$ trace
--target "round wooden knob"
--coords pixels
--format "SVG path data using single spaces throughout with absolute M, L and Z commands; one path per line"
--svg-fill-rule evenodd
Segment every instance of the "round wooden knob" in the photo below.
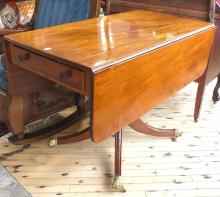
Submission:
M 70 78 L 72 75 L 72 70 L 69 69 L 65 71 L 60 73 L 60 77 L 62 80 L 66 80 Z
M 30 59 L 30 54 L 26 53 L 28 54 L 21 55 L 19 56 L 19 60 L 22 61 L 26 61 Z

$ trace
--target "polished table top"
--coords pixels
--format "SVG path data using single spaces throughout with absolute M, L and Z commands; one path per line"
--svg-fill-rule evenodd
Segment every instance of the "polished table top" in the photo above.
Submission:
M 124 58 L 129 58 L 138 53 L 143 53 L 155 48 L 161 47 L 162 44 L 166 44 L 182 37 L 187 36 L 195 31 L 200 31 L 201 29 L 208 28 L 209 22 L 201 21 L 169 14 L 140 10 L 136 10 L 125 13 L 78 22 L 28 32 L 24 33 L 11 35 L 6 37 L 12 41 L 39 51 L 65 60 L 79 64 L 94 71 L 98 70 L 124 60 Z
M 139 10 L 78 22 L 63 25 L 29 32 L 7 36 L 5 39 L 8 53 L 8 61 L 7 68 L 10 94 L 17 95 L 21 94 L 20 90 L 25 88 L 27 83 L 31 87 L 39 83 L 36 79 L 35 84 L 32 80 L 28 81 L 17 74 L 16 69 L 20 72 L 24 69 L 60 84 L 77 92 L 87 96 L 91 99 L 91 115 L 90 122 L 92 139 L 96 142 L 100 142 L 115 133 L 120 129 L 131 123 L 188 84 L 202 75 L 206 68 L 215 32 L 215 25 L 211 23 L 164 13 Z M 23 82 L 22 88 L 17 88 L 17 83 Z M 15 70 L 14 65 L 18 66 Z

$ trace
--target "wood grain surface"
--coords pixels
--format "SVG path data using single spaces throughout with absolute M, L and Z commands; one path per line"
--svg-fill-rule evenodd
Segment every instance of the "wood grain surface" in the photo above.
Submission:
M 179 17 L 175 15 L 140 10 L 104 17 L 66 24 L 49 28 L 12 35 L 6 36 L 6 39 L 10 39 L 10 41 L 23 47 L 29 48 L 39 53 L 67 61 L 71 63 L 76 63 L 89 69 L 94 70 L 114 64 L 116 60 L 120 61 L 122 57 L 128 58 L 132 55 L 144 50 L 149 50 L 156 46 L 160 46 L 163 42 L 165 44 L 183 36 L 187 36 L 191 32 L 204 28 L 211 23 L 194 19 Z
M 85 89 L 90 91 L 90 95 L 92 100 L 91 111 L 91 127 L 92 137 L 95 142 L 100 142 L 123 127 L 135 120 L 144 113 L 188 84 L 202 75 L 206 67 L 210 50 L 215 32 L 215 26 L 211 23 L 199 20 L 181 17 L 175 15 L 141 10 L 136 10 L 130 12 L 78 22 L 53 27 L 9 36 L 5 38 L 6 42 L 10 42 L 11 61 L 34 73 L 59 83 L 54 77 L 63 66 L 67 66 L 81 70 L 86 73 L 85 78 L 81 77 L 77 78 L 77 84 L 85 84 Z M 35 61 L 28 64 L 33 59 L 25 58 L 26 63 L 18 63 L 19 58 L 23 59 L 23 54 L 17 55 L 18 47 L 22 48 L 24 55 L 33 56 Z M 75 83 L 60 83 L 63 85 L 81 93 L 83 92 L 73 87 Z M 45 65 L 41 62 L 51 62 L 49 69 L 45 71 Z
M 154 107 L 162 101 L 166 99 L 203 74 L 207 65 L 209 55 L 215 32 L 214 28 L 193 36 L 154 51 L 141 56 L 135 59 L 117 65 L 113 68 L 106 70 L 95 75 L 94 83 L 93 112 L 93 139 L 95 142 L 99 142 L 119 129 L 134 121 L 146 112 Z

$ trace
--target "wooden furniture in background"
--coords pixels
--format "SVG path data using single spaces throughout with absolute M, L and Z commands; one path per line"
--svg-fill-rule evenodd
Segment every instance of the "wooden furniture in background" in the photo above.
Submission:
M 217 1 L 219 2 L 216 10 L 216 21 L 217 27 L 219 27 L 217 31 L 216 39 L 215 44 L 216 49 L 214 50 L 216 53 L 217 54 L 213 55 L 213 62 L 217 63 L 216 64 L 216 68 L 219 64 L 220 66 L 220 58 L 216 58 L 219 57 L 220 51 L 220 4 L 219 0 Z M 220 89 L 220 73 L 219 73 L 216 85 L 214 89 L 213 96 L 213 101 L 216 102 L 220 100 L 219 87 Z
M 27 0 L 25 1 L 20 1 L 16 2 L 20 13 L 20 23 L 21 25 L 25 25 L 30 22 L 31 22 L 35 7 L 35 0 Z
M 215 61 L 216 65 L 216 68 L 219 64 L 220 66 L 220 58 L 217 58 L 219 53 L 220 53 L 220 3 L 218 3 L 218 6 L 216 8 L 216 24 L 218 28 L 217 31 L 215 45 L 216 48 L 214 49 L 215 55 L 213 55 L 213 65 Z M 217 83 L 214 90 L 213 95 L 213 101 L 216 102 L 220 100 L 220 96 L 218 91 L 220 87 L 220 74 L 219 72 Z
M 31 20 L 33 15 L 35 4 L 35 0 L 21 0 L 23 1 L 14 0 L 6 1 L 6 0 L 0 2 L 0 7 L 3 8 L 7 6 L 8 5 L 10 5 L 15 8 L 16 11 L 18 16 L 19 16 L 19 20 L 15 22 L 17 22 L 17 23 L 15 27 L 11 28 L 4 27 L 4 29 L 1 28 L 0 31 L 0 53 L 2 54 L 3 51 L 2 46 L 2 37 L 5 35 L 29 30 L 31 28 L 28 24 Z M 0 20 L 1 22 L 1 18 Z
M 110 3 L 110 13 L 115 13 L 124 12 L 130 10 L 139 9 L 143 9 L 162 12 L 166 12 L 184 16 L 188 16 L 193 17 L 204 19 L 209 19 L 209 8 L 213 9 L 213 6 L 210 6 L 210 3 L 215 2 L 212 0 L 175 0 L 171 1 L 157 0 L 111 0 Z
M 39 86 L 41 82 L 39 78 L 57 83 L 81 95 L 81 97 L 88 96 L 88 101 L 80 107 L 84 113 L 90 110 L 90 122 L 89 127 L 81 131 L 79 135 L 74 135 L 53 139 L 49 142 L 54 145 L 79 141 L 90 137 L 95 143 L 99 142 L 116 133 L 115 180 L 113 187 L 118 191 L 125 191 L 120 183 L 121 169 L 121 144 L 122 140 L 121 129 L 127 125 L 142 133 L 159 136 L 176 136 L 175 130 L 170 129 L 164 130 L 151 127 L 138 118 L 145 113 L 203 74 L 206 68 L 215 32 L 215 25 L 209 22 L 156 12 L 138 10 L 121 14 L 62 25 L 24 33 L 11 35 L 4 38 L 9 86 L 9 94 L 20 99 L 25 93 L 29 93 L 33 87 Z M 14 130 L 20 132 L 23 127 L 23 120 L 14 121 Z M 20 117 L 23 113 L 23 104 L 21 100 L 17 105 L 16 117 Z M 31 73 L 31 77 L 21 79 L 21 75 L 17 75 L 18 71 L 27 75 Z M 18 88 L 17 82 L 19 82 L 22 88 Z
M 32 29 L 29 25 L 26 24 L 30 22 L 30 19 L 28 18 L 32 18 L 34 6 L 35 6 L 35 1 L 33 0 L 5 0 L 0 2 L 0 8 L 1 12 L 0 17 L 0 25 L 1 23 L 0 32 L 0 54 L 4 53 L 3 52 L 2 39 L 4 35 L 7 35 L 15 33 L 20 32 L 26 31 Z M 2 136 L 8 133 L 9 132 L 7 127 L 5 124 L 7 121 L 7 115 L 8 111 L 6 105 L 6 95 L 5 88 L 7 81 L 6 83 L 4 79 L 2 79 L 2 73 L 2 69 L 0 69 L 1 71 L 0 90 L 1 88 L 0 95 L 1 93 L 0 100 L 0 124 L 0 136 Z M 12 25 L 8 25 L 6 24 L 11 24 L 9 23 L 15 23 Z M 2 20 L 4 20 L 4 24 L 3 22 Z M 2 57 L 1 60 L 2 62 Z
M 203 96 L 205 88 L 207 84 L 218 76 L 218 81 L 216 86 L 214 90 L 212 98 L 215 103 L 219 100 L 218 90 L 220 86 L 220 56 L 219 57 L 220 49 L 220 19 L 219 14 L 215 15 L 215 0 L 175 0 L 171 1 L 157 0 L 111 0 L 110 9 L 110 13 L 115 13 L 124 12 L 130 10 L 138 9 L 142 9 L 166 12 L 184 16 L 199 18 L 203 20 L 211 21 L 215 21 L 217 26 L 217 32 L 213 49 L 209 65 L 206 71 L 200 78 L 195 81 L 199 83 L 197 93 L 194 113 L 194 117 L 195 121 L 198 121 Z M 219 9 L 217 7 L 217 13 L 219 13 Z
M 105 15 L 109 15 L 110 11 L 110 0 L 101 0 L 101 6 L 103 9 Z
M 81 113 L 79 103 L 81 99 L 79 95 L 72 92 L 65 88 L 61 87 L 38 76 L 39 83 L 30 85 L 23 82 L 27 79 L 32 80 L 32 74 L 23 70 L 18 69 L 14 66 L 14 74 L 12 77 L 15 82 L 16 80 L 16 89 L 23 90 L 27 85 L 29 89 L 27 92 L 24 91 L 22 96 L 18 97 L 8 94 L 9 91 L 7 85 L 6 72 L 4 71 L 3 66 L 1 66 L 0 83 L 1 89 L 0 102 L 0 106 L 1 136 L 11 130 L 15 135 L 9 139 L 16 144 L 27 144 L 50 136 L 62 130 L 79 119 Z M 4 1 L 0 2 L 2 9 L 10 10 L 11 7 L 15 8 L 17 15 L 21 21 L 14 29 L 4 29 L 0 30 L 0 35 L 6 35 L 24 31 L 42 28 L 88 18 L 89 17 L 95 17 L 99 15 L 100 5 L 99 1 L 95 0 L 70 0 L 66 1 L 54 0 L 18 1 L 12 0 L 10 1 Z M 31 133 L 24 133 L 24 125 L 48 116 L 73 105 L 77 105 L 77 111 L 68 117 L 46 128 L 40 129 Z M 24 107 L 19 108 L 19 104 Z M 36 8 L 33 14 L 33 8 Z M 22 113 L 18 116 L 16 113 Z M 18 119 L 20 120 L 20 124 L 18 124 Z M 31 14 L 34 16 L 30 19 Z M 28 22 L 25 26 L 24 22 Z M 63 76 L 65 79 L 65 72 Z

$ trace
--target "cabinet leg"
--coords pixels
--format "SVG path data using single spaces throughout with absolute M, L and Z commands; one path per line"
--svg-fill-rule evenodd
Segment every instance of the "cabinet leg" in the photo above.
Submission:
M 121 175 L 121 171 L 122 155 L 122 130 L 118 131 L 115 135 L 115 172 L 114 181 L 112 187 L 116 192 L 126 192 L 126 190 L 125 190 L 123 185 L 120 179 Z
M 217 83 L 215 87 L 213 92 L 213 96 L 212 99 L 214 103 L 217 103 L 220 99 L 219 92 L 218 91 L 220 87 L 220 74 L 219 72 Z

